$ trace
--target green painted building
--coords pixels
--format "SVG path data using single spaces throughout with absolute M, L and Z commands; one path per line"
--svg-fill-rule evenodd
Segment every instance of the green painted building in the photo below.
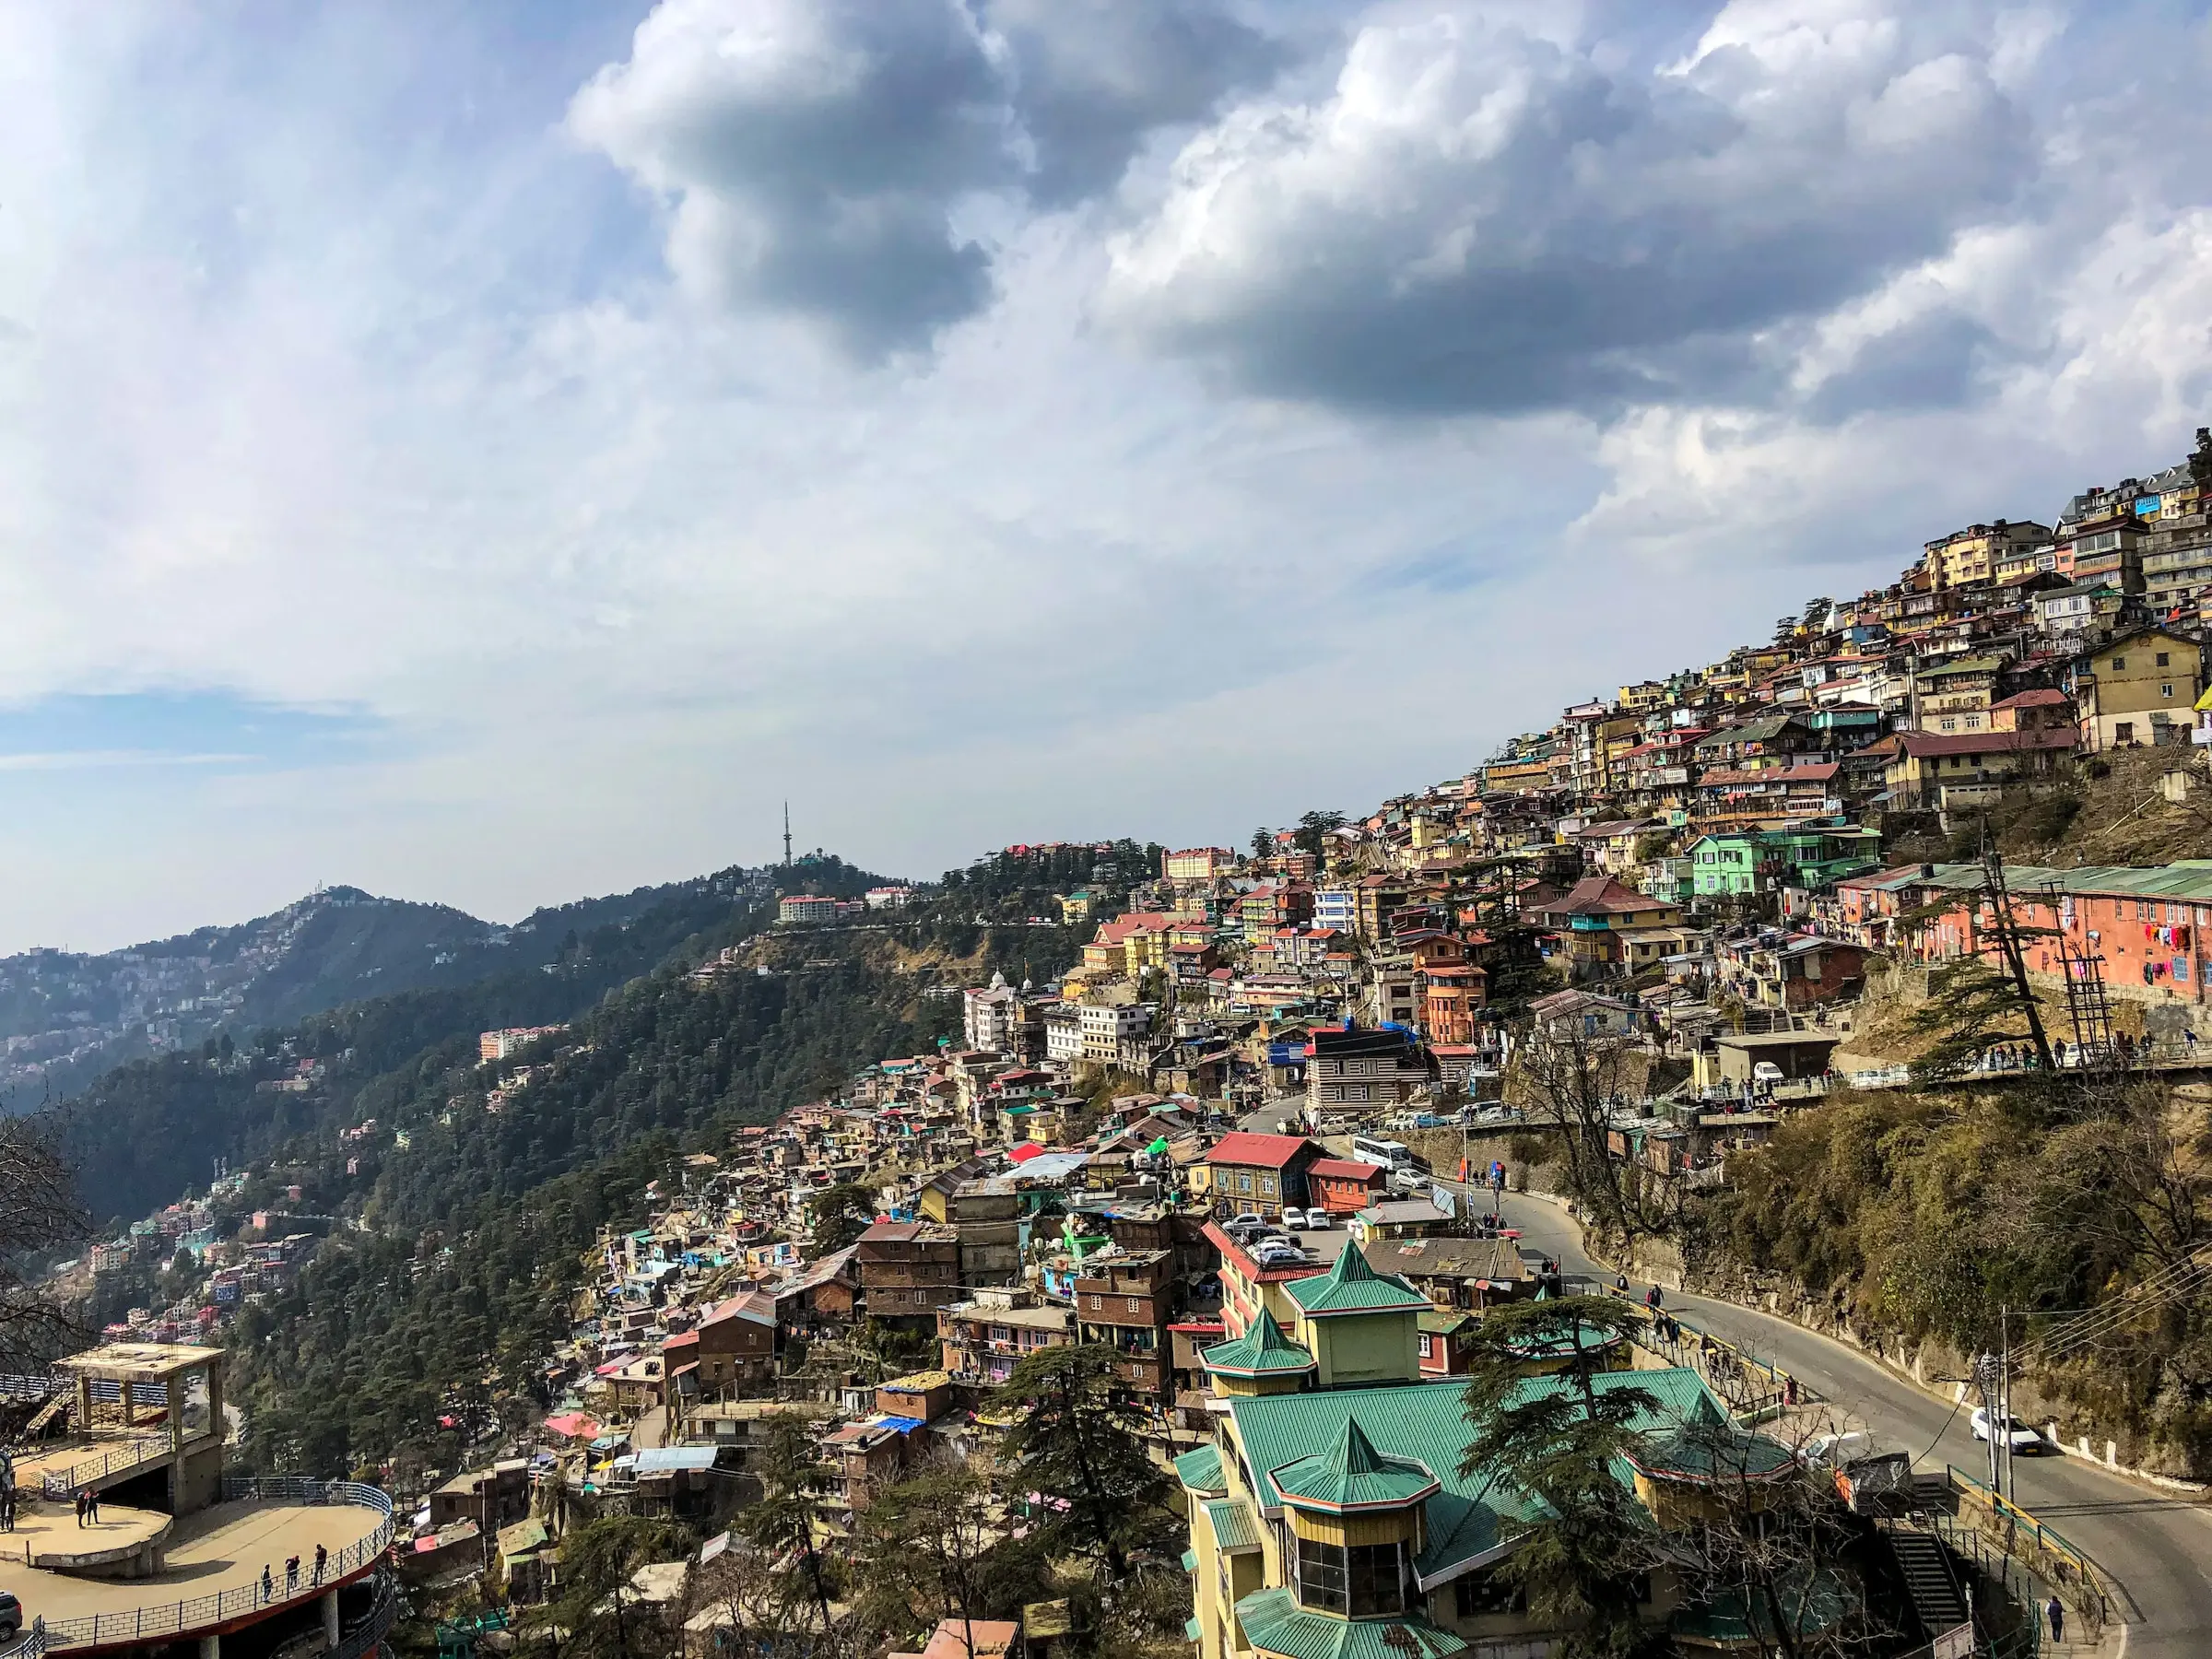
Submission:
M 1785 888 L 1822 888 L 1840 879 L 1879 868 L 1879 833 L 1852 826 L 1828 824 L 1774 830 L 1747 830 L 1704 835 L 1687 848 L 1695 895 L 1700 899 L 1752 897 Z

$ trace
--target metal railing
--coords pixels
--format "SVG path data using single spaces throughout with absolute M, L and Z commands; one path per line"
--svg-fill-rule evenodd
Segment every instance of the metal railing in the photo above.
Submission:
M 354 1504 L 376 1512 L 380 1520 L 372 1532 L 329 1558 L 321 1575 L 291 1582 L 271 1578 L 265 1594 L 261 1583 L 171 1603 L 152 1603 L 135 1609 L 46 1622 L 43 1630 L 48 1648 L 115 1645 L 167 1638 L 313 1601 L 337 1583 L 372 1564 L 391 1545 L 394 1535 L 392 1500 L 382 1489 L 351 1482 L 325 1482 L 298 1477 L 225 1477 L 223 1488 L 224 1501 L 269 1501 L 303 1506 Z
M 1696 1372 L 1741 1421 L 1807 1402 L 1817 1397 L 1811 1389 L 1783 1369 L 1755 1358 L 1736 1346 L 1665 1312 L 1644 1308 L 1645 1326 L 1632 1338 L 1638 1346 Z M 1617 1285 L 1605 1285 L 1606 1294 L 1624 1297 Z
M 1947 1465 L 1948 1482 L 1963 1502 L 1971 1502 L 1989 1517 L 1987 1528 L 1975 1528 L 1977 1535 L 2000 1535 L 2004 1555 L 2014 1559 L 2016 1545 L 2032 1552 L 2028 1566 L 2078 1611 L 2094 1630 L 2113 1618 L 2112 1599 L 2094 1561 L 2054 1528 L 1980 1481 L 1953 1466 Z
M 77 1488 L 111 1475 L 166 1458 L 175 1450 L 168 1437 L 134 1440 L 97 1455 L 62 1468 L 45 1471 L 41 1483 L 43 1495 L 50 1500 L 67 1500 Z

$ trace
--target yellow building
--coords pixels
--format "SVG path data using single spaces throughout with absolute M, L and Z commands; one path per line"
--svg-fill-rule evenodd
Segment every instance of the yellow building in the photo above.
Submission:
M 1977 524 L 1924 545 L 1924 566 L 1936 588 L 1947 588 L 1995 579 L 2001 562 L 2009 571 L 2018 570 L 2020 559 L 2052 541 L 2051 528 L 2036 523 L 1998 520 L 1992 524 Z
M 2122 635 L 2080 655 L 2072 667 L 2072 689 L 2079 713 L 2079 737 L 2088 751 L 2188 741 L 2186 730 L 2203 683 L 2201 647 L 2185 636 L 2153 628 Z
M 1352 1242 L 1327 1270 L 1295 1276 L 1259 1271 L 1232 1245 L 1224 1250 L 1225 1319 L 1232 1338 L 1201 1353 L 1216 1422 L 1214 1441 L 1174 1460 L 1187 1501 L 1195 1614 L 1191 1629 L 1203 1659 L 1446 1659 L 1494 1641 L 1517 1644 L 1559 1634 L 1536 1624 L 1495 1569 L 1512 1551 L 1514 1523 L 1530 1517 L 1533 1500 L 1459 1469 L 1469 1434 L 1460 1389 L 1420 1381 L 1416 1333 L 1431 1304 L 1403 1278 L 1376 1271 Z M 1725 1410 L 1690 1370 L 1606 1371 L 1591 1382 L 1600 1393 L 1632 1386 L 1652 1396 L 1638 1450 L 1618 1475 L 1661 1526 L 1687 1524 L 1705 1512 L 1717 1480 L 1783 1481 L 1796 1470 L 1786 1450 L 1732 1425 Z M 1653 1574 L 1644 1607 L 1654 1630 L 1679 1618 L 1687 1638 L 1713 1609 L 1678 1612 L 1679 1587 L 1665 1571 Z M 1547 1374 L 1554 1354 L 1529 1352 L 1530 1389 L 1580 1387 Z

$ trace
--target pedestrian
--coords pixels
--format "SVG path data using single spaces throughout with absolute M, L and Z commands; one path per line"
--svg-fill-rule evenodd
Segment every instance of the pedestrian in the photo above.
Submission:
M 320 1584 L 324 1577 L 327 1560 L 327 1550 L 325 1546 L 320 1543 L 316 1546 L 313 1565 L 313 1583 Z
M 262 1599 L 265 1604 L 273 1598 L 273 1577 L 270 1566 L 265 1563 L 260 1581 Z
M 90 1522 L 95 1525 L 100 1524 L 100 1495 L 97 1489 L 90 1489 L 88 1493 L 88 1512 Z
M 296 1593 L 300 1569 L 300 1557 L 296 1554 L 287 1559 L 287 1595 Z
M 81 1488 L 76 1494 L 75 1500 L 76 1522 L 80 1529 L 87 1524 L 88 1496 L 85 1490 Z
M 2048 1619 L 2052 1639 L 2054 1643 L 2064 1640 L 2065 1606 L 2054 1593 L 2046 1605 L 2044 1611 Z
M 1624 1274 L 1617 1275 L 1616 1288 L 1618 1292 L 1625 1297 L 1630 1288 L 1628 1277 Z

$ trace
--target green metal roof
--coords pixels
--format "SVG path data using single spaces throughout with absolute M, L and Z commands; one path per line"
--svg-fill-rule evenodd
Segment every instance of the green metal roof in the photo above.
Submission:
M 2062 895 L 2107 896 L 2212 903 L 2212 860 L 2186 860 L 2158 866 L 2080 866 L 2065 869 L 2007 864 L 2005 873 L 2006 887 L 2018 902 L 2041 899 L 2046 887 Z M 1983 885 L 1983 867 L 1977 863 L 1938 863 L 1933 878 L 1919 877 L 1916 865 L 1905 870 L 1898 886 L 1925 878 L 1935 887 L 1977 892 Z
M 1202 1350 L 1199 1359 L 1210 1374 L 1251 1377 L 1312 1371 L 1316 1361 L 1309 1351 L 1290 1340 L 1265 1306 L 1242 1336 Z
M 1357 1243 L 1348 1240 L 1327 1273 L 1288 1283 L 1283 1288 L 1309 1317 L 1405 1309 L 1415 1312 L 1433 1304 L 1400 1277 L 1377 1273 L 1371 1265 Z
M 1256 1508 L 1265 1512 L 1284 1501 L 1270 1474 L 1337 1440 L 1356 1413 L 1365 1438 L 1382 1454 L 1420 1462 L 1435 1473 L 1441 1488 L 1426 1500 L 1427 1547 L 1413 1565 L 1426 1582 L 1456 1564 L 1489 1554 L 1502 1543 L 1511 1523 L 1534 1518 L 1538 1510 L 1524 1494 L 1457 1473 L 1469 1436 L 1461 1389 L 1425 1382 L 1375 1387 L 1311 1391 L 1229 1401 L 1249 1465 L 1257 1474 Z M 1687 1368 L 1601 1373 L 1592 1380 L 1596 1391 L 1635 1387 L 1653 1394 L 1656 1407 L 1638 1428 L 1665 1430 L 1694 1422 L 1724 1420 L 1725 1415 L 1696 1373 Z M 1521 1385 L 1532 1394 L 1566 1388 L 1570 1383 L 1554 1377 L 1535 1377 Z M 1616 1472 L 1626 1484 L 1631 1473 L 1624 1467 Z
M 1194 1550 L 1185 1549 L 1180 1559 L 1184 1572 L 1192 1572 L 1196 1570 L 1198 1559 Z
M 1465 1650 L 1468 1644 L 1462 1638 L 1441 1630 L 1418 1614 L 1388 1618 L 1350 1619 L 1303 1610 L 1287 1587 L 1257 1591 L 1236 1604 L 1236 1615 L 1246 1637 L 1256 1649 L 1288 1659 L 1442 1659 Z
M 1204 1505 L 1220 1549 L 1232 1554 L 1262 1548 L 1262 1542 L 1257 1519 L 1250 1504 L 1241 1500 L 1223 1499 L 1208 1501 Z
M 1420 1461 L 1379 1453 L 1354 1417 L 1347 1417 L 1330 1447 L 1270 1470 L 1269 1480 L 1290 1507 L 1331 1511 L 1405 1508 L 1439 1489 L 1439 1483 L 1427 1465 Z
M 1175 1457 L 1173 1464 L 1179 1481 L 1188 1491 L 1208 1496 L 1225 1495 L 1228 1488 L 1218 1448 L 1208 1444 Z

